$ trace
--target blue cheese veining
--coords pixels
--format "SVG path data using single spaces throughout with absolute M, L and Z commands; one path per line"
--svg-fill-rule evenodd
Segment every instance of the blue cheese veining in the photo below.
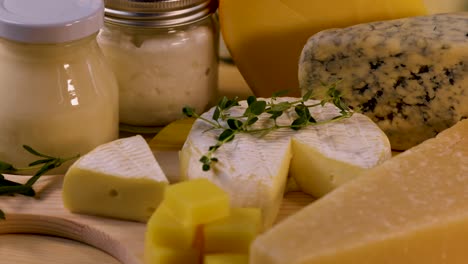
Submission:
M 309 39 L 302 52 L 299 65 L 299 80 L 302 91 L 313 89 L 318 95 L 326 89 L 321 86 L 321 82 L 329 83 L 341 81 L 338 87 L 347 102 L 353 107 L 358 108 L 376 122 L 389 137 L 393 149 L 403 150 L 420 143 L 468 116 L 468 13 L 452 13 L 362 24 L 347 28 L 322 31 Z

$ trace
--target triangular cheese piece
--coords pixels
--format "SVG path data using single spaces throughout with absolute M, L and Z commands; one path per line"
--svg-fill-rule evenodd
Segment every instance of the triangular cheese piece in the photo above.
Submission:
M 468 253 L 466 247 L 468 240 L 468 119 L 427 141 L 370 170 L 355 180 L 343 186 L 280 223 L 256 239 L 251 248 L 250 264 L 329 264 L 386 263 L 413 264 L 468 263 Z
M 63 197 L 64 205 L 72 212 L 105 216 L 125 219 L 129 220 L 146 221 L 157 207 L 163 198 L 164 188 L 169 183 L 143 137 L 139 136 L 134 136 L 113 141 L 99 146 L 75 162 L 66 173 L 63 186 Z
M 355 113 L 351 118 L 316 126 L 309 126 L 298 131 L 286 128 L 273 131 L 265 135 L 251 134 L 236 134 L 235 139 L 219 148 L 214 155 L 219 161 L 208 171 L 203 171 L 199 160 L 215 142 L 222 129 L 212 129 L 211 125 L 199 119 L 195 122 L 180 155 L 181 162 L 182 179 L 207 178 L 217 184 L 230 194 L 232 206 L 261 208 L 265 226 L 272 225 L 279 210 L 288 173 L 294 178 L 303 191 L 317 196 L 321 196 L 358 175 L 363 171 L 391 158 L 389 141 L 383 132 L 368 118 L 363 115 Z M 339 110 L 332 104 L 310 108 L 311 114 L 319 121 L 328 120 L 339 115 Z M 297 116 L 293 108 L 278 118 L 277 125 L 290 125 Z M 262 114 L 258 122 L 252 128 L 265 128 L 274 125 L 268 114 Z M 247 102 L 241 101 L 241 106 L 231 108 L 229 114 L 233 116 L 242 116 L 247 106 Z M 297 101 L 297 98 L 277 98 L 276 103 Z M 203 115 L 207 119 L 212 119 L 213 109 Z M 317 104 L 319 101 L 309 100 L 307 104 Z

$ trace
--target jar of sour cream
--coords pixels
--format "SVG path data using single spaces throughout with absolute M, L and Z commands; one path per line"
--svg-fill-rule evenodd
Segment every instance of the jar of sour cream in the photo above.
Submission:
M 182 107 L 187 106 L 194 107 L 199 114 L 210 107 L 217 96 L 218 66 L 218 51 L 219 31 L 217 21 L 213 15 L 217 7 L 217 1 L 211 0 L 105 0 L 105 25 L 98 36 L 98 42 L 117 77 L 120 94 L 120 122 L 126 125 L 152 127 L 161 126 L 182 117 Z
M 26 166 L 29 162 L 38 159 L 23 150 L 22 145 L 28 145 L 42 153 L 62 157 L 69 157 L 78 154 L 84 154 L 101 144 L 116 139 L 118 135 L 118 89 L 115 77 L 106 62 L 96 40 L 96 36 L 103 23 L 104 7 L 102 1 L 89 0 L 0 0 L 0 160 L 7 161 L 19 167 Z M 67 166 L 63 165 L 57 173 L 64 172 Z

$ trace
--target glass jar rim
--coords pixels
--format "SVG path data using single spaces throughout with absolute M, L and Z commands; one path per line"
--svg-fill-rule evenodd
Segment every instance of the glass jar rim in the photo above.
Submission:
M 104 20 L 109 23 L 133 26 L 160 28 L 190 24 L 198 21 L 214 13 L 218 7 L 218 0 L 105 0 L 105 16 Z

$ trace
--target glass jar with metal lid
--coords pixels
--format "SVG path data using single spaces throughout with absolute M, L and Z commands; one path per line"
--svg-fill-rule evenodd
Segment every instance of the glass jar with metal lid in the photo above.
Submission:
M 182 117 L 182 107 L 187 106 L 192 106 L 199 112 L 206 110 L 213 102 L 217 95 L 218 63 L 218 51 L 219 31 L 217 21 L 213 14 L 217 8 L 217 1 L 213 0 L 105 0 L 105 25 L 98 36 L 98 42 L 116 75 L 118 81 L 120 94 L 120 122 L 126 125 L 142 127 L 154 127 L 161 126 Z
M 0 0 L 0 159 L 14 164 L 19 167 L 24 167 L 37 158 L 24 151 L 21 145 L 28 145 L 43 153 L 61 157 L 69 157 L 78 154 L 83 155 L 97 146 L 118 138 L 118 88 L 114 74 L 108 66 L 96 40 L 96 36 L 103 23 L 104 7 L 102 1 L 88 0 Z M 63 172 L 69 164 L 65 164 L 57 173 Z

